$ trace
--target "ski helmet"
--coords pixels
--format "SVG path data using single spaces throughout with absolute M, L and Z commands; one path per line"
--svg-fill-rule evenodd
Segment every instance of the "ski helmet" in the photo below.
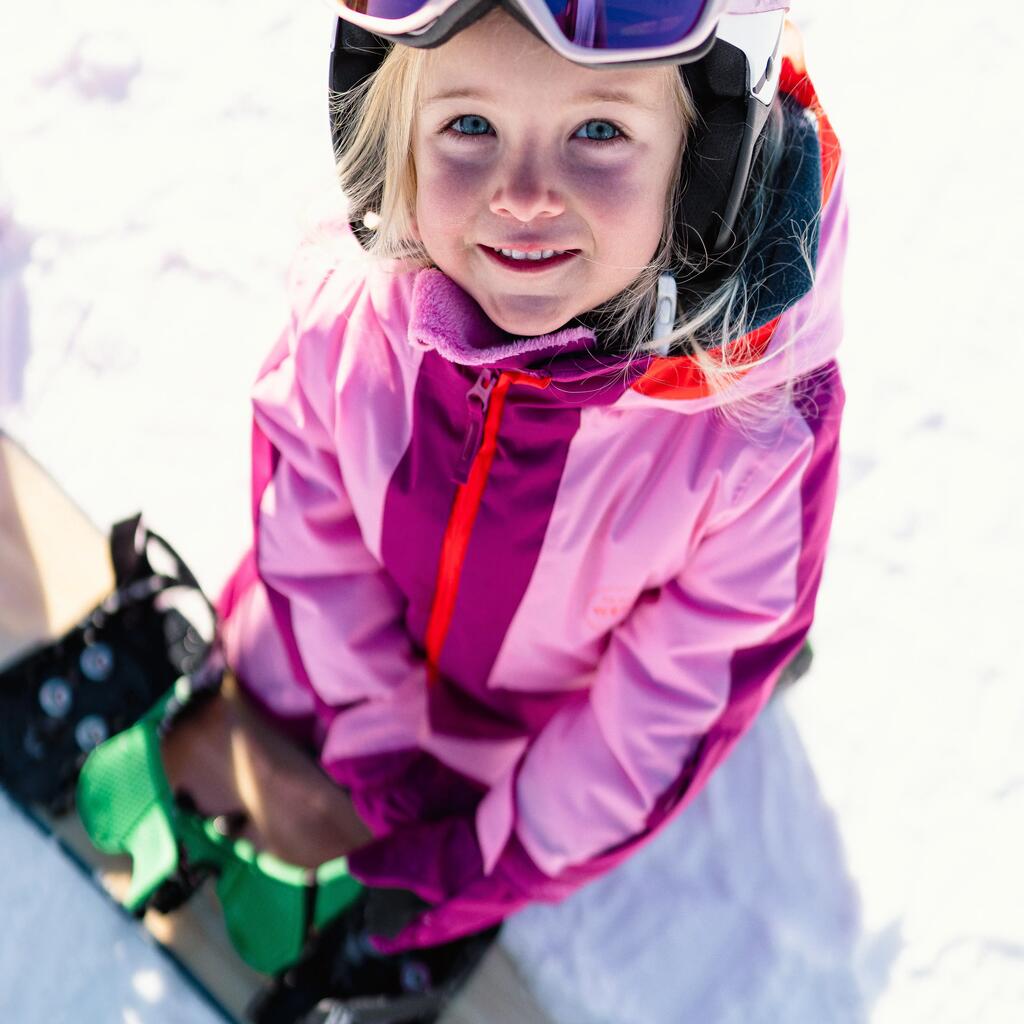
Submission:
M 676 223 L 692 253 L 711 259 L 728 251 L 735 239 L 736 222 L 777 90 L 781 63 L 779 52 L 787 2 L 772 0 L 534 0 L 328 0 L 339 16 L 330 61 L 331 93 L 345 95 L 375 73 L 394 43 L 425 48 L 436 47 L 499 6 L 566 58 L 592 68 L 677 64 L 699 115 L 682 158 L 684 187 Z M 355 126 L 331 114 L 335 152 L 343 151 Z M 362 219 L 371 211 L 355 210 L 353 229 L 364 246 L 369 238 Z

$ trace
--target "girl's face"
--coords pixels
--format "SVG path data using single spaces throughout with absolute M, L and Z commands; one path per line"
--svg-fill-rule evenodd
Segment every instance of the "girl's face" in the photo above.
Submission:
M 511 333 L 528 336 L 549 333 L 622 291 L 654 256 L 662 234 L 668 188 L 678 161 L 683 128 L 670 88 L 675 67 L 593 70 L 566 61 L 507 15 L 497 10 L 425 56 L 413 142 L 417 187 L 413 228 L 435 264 L 474 298 L 496 325 Z M 518 261 L 495 253 L 498 248 L 536 253 L 549 249 L 569 254 L 539 261 Z

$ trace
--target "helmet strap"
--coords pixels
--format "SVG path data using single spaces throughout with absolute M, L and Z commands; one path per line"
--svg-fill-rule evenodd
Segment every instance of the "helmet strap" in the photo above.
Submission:
M 720 39 L 705 60 L 680 67 L 680 72 L 701 115 L 692 130 L 683 159 L 683 189 L 679 217 L 689 252 L 697 259 L 704 257 L 710 265 L 715 256 L 727 250 L 735 239 L 735 221 L 754 159 L 761 143 L 763 125 L 751 124 L 750 95 L 746 57 L 738 48 Z

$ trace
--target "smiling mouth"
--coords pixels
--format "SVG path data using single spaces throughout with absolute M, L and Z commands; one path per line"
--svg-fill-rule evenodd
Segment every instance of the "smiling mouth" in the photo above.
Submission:
M 490 259 L 504 267 L 519 272 L 538 272 L 564 265 L 576 256 L 580 251 L 575 249 L 562 251 L 549 249 L 527 251 L 495 248 L 487 245 L 479 246 Z

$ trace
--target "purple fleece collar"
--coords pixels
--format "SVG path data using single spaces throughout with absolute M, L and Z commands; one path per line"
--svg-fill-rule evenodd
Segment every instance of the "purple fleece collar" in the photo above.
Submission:
M 535 337 L 516 337 L 503 331 L 492 323 L 474 299 L 455 282 L 437 269 L 428 268 L 418 272 L 413 285 L 412 306 L 408 335 L 411 345 L 423 349 L 433 349 L 451 362 L 474 366 L 494 366 L 501 369 L 521 369 L 537 361 L 539 354 L 553 355 L 586 350 L 595 340 L 595 334 L 586 327 L 578 326 Z

